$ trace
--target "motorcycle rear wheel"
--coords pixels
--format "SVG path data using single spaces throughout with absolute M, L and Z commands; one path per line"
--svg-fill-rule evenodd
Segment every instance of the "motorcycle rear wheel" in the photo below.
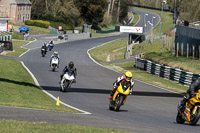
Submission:
M 51 66 L 53 67 L 52 70 L 53 71 L 55 71 L 56 67 L 55 65 Z
M 176 118 L 176 122 L 180 124 L 183 124 L 185 121 L 182 117 L 181 113 L 178 111 Z
M 198 121 L 200 117 L 200 109 L 198 107 L 196 114 L 196 116 L 192 119 L 191 120 L 189 123 L 191 125 L 196 125 L 196 124 Z

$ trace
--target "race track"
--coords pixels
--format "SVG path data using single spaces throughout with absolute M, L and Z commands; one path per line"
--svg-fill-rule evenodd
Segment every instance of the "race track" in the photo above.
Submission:
M 56 97 L 59 96 L 61 101 L 77 108 L 91 113 L 93 117 L 92 118 L 97 120 L 101 118 L 102 122 L 97 125 L 95 124 L 95 120 L 92 121 L 95 126 L 101 126 L 104 122 L 109 123 L 108 127 L 113 127 L 139 132 L 147 132 L 178 133 L 176 132 L 192 133 L 199 132 L 200 125 L 194 126 L 176 124 L 175 120 L 177 111 L 176 107 L 179 99 L 183 99 L 181 95 L 171 92 L 162 89 L 139 81 L 135 81 L 134 91 L 132 96 L 129 96 L 124 106 L 122 106 L 119 112 L 109 111 L 108 106 L 109 102 L 108 97 L 112 88 L 112 84 L 121 74 L 103 67 L 97 64 L 91 60 L 87 52 L 89 49 L 120 38 L 127 37 L 129 36 L 126 34 L 100 38 L 96 38 L 69 42 L 61 44 L 57 44 L 53 50 L 48 52 L 45 57 L 41 57 L 40 48 L 33 49 L 37 46 L 32 44 L 28 46 L 31 50 L 25 54 L 20 58 L 34 75 L 43 89 L 49 93 Z M 58 83 L 60 79 L 60 74 L 62 73 L 62 69 L 67 65 L 69 61 L 74 61 L 78 72 L 77 79 L 77 83 L 72 85 L 72 88 L 67 93 L 60 92 L 60 87 Z M 58 51 L 61 58 L 60 68 L 56 72 L 52 72 L 49 66 L 49 59 L 54 50 Z M 140 16 L 140 20 L 136 26 L 143 26 L 143 17 L 146 12 L 135 10 Z M 159 23 L 159 17 L 156 15 L 155 24 Z M 150 13 L 148 17 L 151 20 L 150 18 L 156 14 Z M 52 122 L 53 118 L 46 119 L 46 121 Z M 113 120 L 113 124 L 109 121 Z M 38 46 L 43 44 L 37 44 Z

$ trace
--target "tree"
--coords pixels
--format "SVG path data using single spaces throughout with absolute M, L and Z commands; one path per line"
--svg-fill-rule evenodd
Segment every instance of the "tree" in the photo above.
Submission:
M 106 10 L 107 4 L 107 0 L 96 0 L 98 1 L 94 0 L 74 0 L 74 2 L 76 6 L 79 10 L 79 11 L 81 14 L 81 16 L 83 19 L 87 24 L 91 24 L 92 25 L 94 29 L 98 29 L 99 28 L 98 25 L 100 23 L 103 21 L 103 17 Z

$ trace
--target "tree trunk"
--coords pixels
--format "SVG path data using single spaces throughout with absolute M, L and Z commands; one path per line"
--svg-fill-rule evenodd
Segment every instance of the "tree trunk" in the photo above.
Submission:
M 110 13 L 111 3 L 111 0 L 108 0 L 108 12 L 107 10 L 109 16 Z
M 120 0 L 118 0 L 117 9 L 117 22 L 119 22 L 120 9 Z
M 48 11 L 48 6 L 47 3 L 48 5 L 48 0 L 45 0 L 46 11 Z
M 111 4 L 112 7 L 110 13 L 112 16 L 113 8 L 114 8 L 115 0 L 111 0 L 112 2 L 111 1 L 112 6 Z

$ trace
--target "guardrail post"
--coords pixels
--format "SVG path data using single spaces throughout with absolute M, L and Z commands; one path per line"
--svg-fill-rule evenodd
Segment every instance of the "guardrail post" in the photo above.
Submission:
M 179 43 L 177 43 L 176 56 L 177 57 L 178 57 L 179 45 Z
M 199 46 L 199 61 L 200 59 L 200 44 Z
M 192 46 L 193 52 L 193 59 L 195 59 L 195 54 L 194 56 L 195 52 L 195 48 L 193 44 Z
M 183 46 L 184 44 L 182 42 L 181 47 L 181 56 L 183 56 Z
M 187 52 L 186 50 L 187 54 L 187 59 L 188 57 L 189 53 L 188 55 L 189 51 L 189 44 L 187 42 Z

